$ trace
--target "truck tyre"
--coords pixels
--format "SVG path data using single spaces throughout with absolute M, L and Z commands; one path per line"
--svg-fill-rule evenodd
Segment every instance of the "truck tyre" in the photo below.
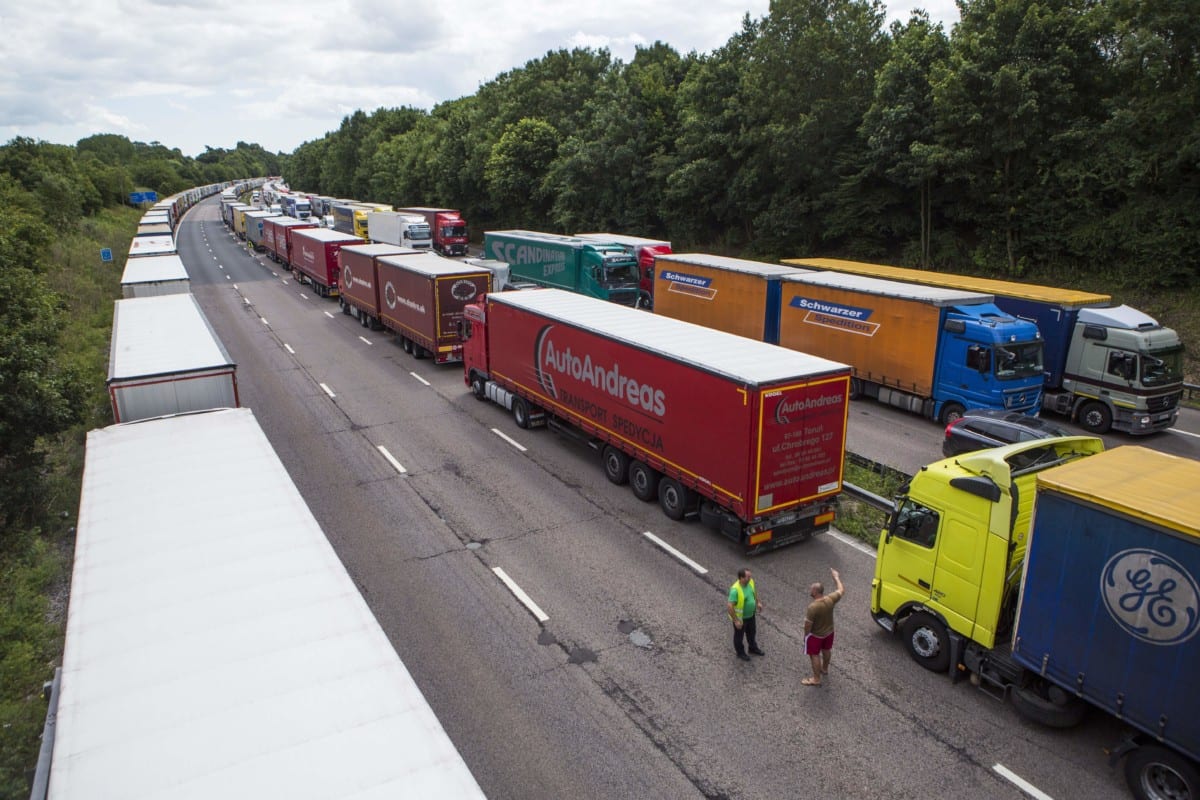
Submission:
M 965 409 L 961 404 L 954 402 L 950 402 L 943 405 L 939 420 L 942 425 L 948 425 L 952 422 L 956 421 L 962 417 Z
M 512 412 L 514 420 L 519 428 L 524 429 L 528 429 L 530 424 L 530 409 L 527 401 L 523 398 L 519 397 L 514 397 L 512 405 Z
M 1111 429 L 1112 421 L 1112 414 L 1108 407 L 1100 402 L 1093 401 L 1085 404 L 1080 410 L 1078 418 L 1080 425 L 1086 430 L 1094 434 L 1105 434 Z
M 677 521 L 683 519 L 691 505 L 691 492 L 674 479 L 664 477 L 659 481 L 658 492 L 659 503 L 666 517 Z
M 413 348 L 411 340 L 404 336 L 401 336 L 401 345 L 404 352 L 411 354 L 413 353 Z
M 660 479 L 659 473 L 655 470 L 639 460 L 635 460 L 630 463 L 629 470 L 629 482 L 635 496 L 644 501 L 649 502 L 657 499 Z
M 339 297 L 339 305 L 342 313 L 346 315 L 350 315 L 350 310 L 348 305 L 343 297 Z
M 1126 781 L 1133 795 L 1139 800 L 1179 800 L 1185 798 L 1195 799 L 1200 796 L 1200 775 L 1195 764 L 1171 750 L 1157 745 L 1143 745 L 1128 755 L 1125 766 Z
M 905 621 L 901 630 L 907 648 L 912 658 L 923 667 L 934 672 L 946 672 L 949 666 L 950 654 L 948 633 L 945 626 L 933 616 L 924 612 L 917 612 L 910 615 Z
M 1010 693 L 1012 704 L 1023 717 L 1044 726 L 1063 729 L 1074 727 L 1082 721 L 1088 709 L 1088 704 L 1057 686 L 1038 679 L 1037 685 L 1017 687 Z
M 473 373 L 471 379 L 471 389 L 472 393 L 476 399 L 482 401 L 486 399 L 486 383 L 483 377 L 477 373 Z
M 848 399 L 853 400 L 859 400 L 862 396 L 862 382 L 857 378 L 851 377 L 849 385 L 849 390 Z
M 618 485 L 622 485 L 628 482 L 629 458 L 625 453 L 610 445 L 606 445 L 601 453 L 606 476 L 611 483 Z

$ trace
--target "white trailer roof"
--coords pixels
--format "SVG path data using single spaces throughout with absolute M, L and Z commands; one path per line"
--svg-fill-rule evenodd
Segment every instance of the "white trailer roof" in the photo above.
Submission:
M 88 436 L 49 793 L 50 800 L 123 797 L 163 800 L 214 798 L 482 798 L 482 792 L 338 558 L 249 409 L 233 409 L 163 418 L 93 430 Z
M 174 238 L 168 234 L 150 236 L 137 236 L 132 239 L 128 256 L 133 258 L 151 255 L 163 255 L 177 252 Z
M 116 300 L 109 368 L 109 382 L 161 375 L 170 375 L 235 365 L 203 314 L 194 296 L 189 293 Z
M 734 272 L 753 274 L 770 277 L 789 275 L 805 271 L 794 267 L 789 267 L 757 261 L 700 253 L 685 253 L 664 255 L 656 257 L 656 263 L 660 262 L 659 270 L 667 269 L 671 264 L 694 265 Z
M 409 253 L 394 253 L 390 255 L 385 255 L 378 258 L 379 263 L 389 264 L 433 277 L 462 274 L 477 274 L 481 272 L 491 272 L 486 268 L 467 264 L 460 260 L 447 258 L 427 250 L 414 250 Z
M 758 385 L 849 369 L 845 364 L 679 320 L 556 289 L 531 289 L 489 294 L 487 300 L 525 309 L 582 329 L 598 333 L 642 350 L 659 354 L 750 385 Z
M 936 306 L 990 303 L 994 301 L 994 295 L 975 292 L 887 280 L 849 273 L 821 272 L 801 272 L 784 277 L 789 281 L 849 290 L 896 298 L 916 301 Z
M 368 243 L 364 244 L 352 244 L 341 247 L 340 252 L 350 252 L 372 257 L 387 255 L 404 255 L 422 253 L 427 251 L 409 248 L 383 243 Z
M 175 254 L 157 256 L 150 256 L 127 260 L 121 281 L 121 285 L 169 281 L 188 280 L 189 276 L 180 257 Z
M 329 229 L 316 227 L 298 230 L 293 234 L 322 242 L 340 242 L 363 243 L 363 239 L 354 235 Z
M 663 240 L 658 240 L 620 234 L 606 233 L 575 233 L 574 237 L 609 243 L 614 243 L 624 246 L 636 247 L 653 246 L 670 246 L 670 242 Z

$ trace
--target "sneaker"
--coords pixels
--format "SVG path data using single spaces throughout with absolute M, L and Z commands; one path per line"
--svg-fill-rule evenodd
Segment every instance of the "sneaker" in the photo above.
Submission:
M 749 653 L 759 656 L 764 656 L 765 652 L 758 647 L 749 649 Z
M 744 661 L 750 661 L 751 659 L 747 654 L 743 653 L 737 653 L 737 658 Z

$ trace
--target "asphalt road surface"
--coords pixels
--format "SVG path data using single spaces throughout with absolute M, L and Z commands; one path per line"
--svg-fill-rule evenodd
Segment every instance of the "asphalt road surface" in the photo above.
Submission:
M 1038 728 L 978 689 L 923 670 L 867 614 L 874 552 L 837 533 L 746 561 L 737 546 L 694 522 L 674 522 L 604 478 L 595 452 L 546 430 L 520 430 L 500 407 L 475 400 L 463 383 L 461 367 L 414 360 L 386 332 L 368 331 L 261 255 L 251 256 L 227 232 L 211 199 L 185 217 L 177 238 L 196 296 L 237 365 L 240 399 L 257 417 L 344 563 L 485 792 L 492 798 L 996 798 L 1126 798 L 1122 777 L 1107 766 L 1104 748 L 1117 742 L 1120 726 L 1099 714 L 1068 732 Z M 910 472 L 939 456 L 939 426 L 886 408 L 855 403 L 850 423 L 851 449 Z M 819 689 L 800 685 L 809 669 L 800 649 L 809 582 L 829 579 L 830 566 L 839 569 L 849 593 L 839 607 L 832 675 Z M 724 598 L 739 566 L 752 568 L 764 606 L 758 629 L 765 656 L 746 664 L 734 658 Z M 514 582 L 545 618 L 541 619 L 500 579 L 497 569 Z M 658 545 L 647 532 L 684 555 L 690 564 Z

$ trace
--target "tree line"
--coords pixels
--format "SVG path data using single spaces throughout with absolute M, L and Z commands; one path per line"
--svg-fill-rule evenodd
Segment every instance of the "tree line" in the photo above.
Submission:
M 494 78 L 472 94 L 425 110 L 391 107 L 348 115 L 337 130 L 300 146 L 283 161 L 283 176 L 295 188 L 329 195 L 396 204 L 448 205 L 462 209 L 475 230 L 513 226 L 570 232 L 585 229 L 668 237 L 679 246 L 748 253 L 766 258 L 827 254 L 1006 275 L 1094 276 L 1118 283 L 1157 287 L 1191 285 L 1200 269 L 1200 15 L 1176 0 L 959 0 L 961 20 L 949 33 L 921 12 L 885 28 L 884 6 L 874 0 L 774 0 L 766 17 L 745 20 L 726 44 L 710 54 L 681 54 L 663 42 L 640 48 L 627 64 L 602 49 L 557 50 Z

